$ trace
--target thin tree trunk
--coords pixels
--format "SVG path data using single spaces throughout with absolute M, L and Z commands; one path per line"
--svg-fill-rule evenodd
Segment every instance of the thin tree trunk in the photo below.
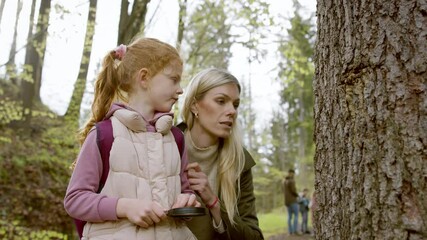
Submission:
M 29 24 L 29 28 L 27 36 L 26 56 L 25 55 L 24 73 L 21 79 L 21 83 L 23 107 L 23 111 L 22 115 L 27 127 L 31 120 L 32 110 L 32 101 L 34 94 L 34 82 L 32 78 L 28 77 L 32 72 L 32 67 L 31 63 L 34 62 L 35 52 L 34 45 L 28 41 L 32 41 L 33 36 L 34 20 L 35 10 L 36 4 L 36 0 L 33 0 L 31 8 Z
M 117 45 L 124 44 L 129 44 L 132 39 L 137 35 L 143 32 L 144 27 L 145 23 L 145 18 L 147 11 L 147 5 L 152 0 L 137 0 L 133 2 L 132 10 L 130 14 L 128 14 L 129 0 L 122 0 L 121 5 L 121 11 L 119 25 L 119 31 Z
M 27 44 L 25 62 L 24 67 L 26 70 L 23 78 L 22 85 L 23 115 L 26 125 L 29 126 L 34 105 L 34 101 L 40 102 L 40 96 L 39 96 L 41 84 L 41 79 L 43 60 L 46 48 L 47 28 L 49 20 L 50 6 L 51 0 L 42 0 L 40 6 L 39 13 L 39 17 L 36 25 L 36 29 L 34 31 L 34 17 L 36 1 L 33 0 L 30 17 L 30 25 L 27 39 L 28 43 Z M 35 33 L 33 36 L 33 30 Z
M 33 101 L 41 102 L 40 92 L 42 77 L 43 62 L 46 50 L 46 44 L 48 33 L 49 20 L 51 4 L 51 0 L 42 0 L 41 3 L 39 13 L 34 41 L 35 48 L 36 52 L 36 56 L 35 61 L 33 65 L 34 92 L 34 97 Z
M 13 84 L 17 85 L 17 78 L 16 74 L 17 74 L 15 61 L 16 49 L 16 45 L 18 29 L 19 16 L 21 12 L 23 6 L 23 2 L 22 0 L 18 0 L 17 3 L 17 8 L 15 20 L 14 30 L 12 43 L 9 55 L 9 59 L 6 65 L 6 74 L 10 80 Z
M 178 32 L 176 46 L 179 52 L 180 51 L 184 35 L 185 27 L 185 20 L 187 16 L 187 0 L 179 0 L 179 15 Z
M 2 21 L 3 13 L 5 5 L 6 0 L 1 0 L 0 3 L 0 24 Z
M 414 0 L 402 1 L 391 0 L 373 1 L 330 1 L 318 0 L 317 5 L 318 30 L 316 50 L 316 75 L 314 83 L 315 95 L 315 130 L 316 152 L 315 156 L 316 180 L 316 198 L 320 207 L 315 213 L 316 239 L 427 239 L 427 68 L 427 26 L 426 3 Z
M 78 126 L 80 114 L 80 109 L 86 86 L 88 72 L 89 62 L 90 64 L 91 51 L 93 43 L 93 37 L 95 32 L 97 5 L 97 0 L 90 0 L 89 12 L 88 13 L 86 32 L 84 46 L 79 74 L 76 82 L 74 88 L 73 94 L 69 105 L 65 115 L 68 121 L 72 124 L 77 128 Z

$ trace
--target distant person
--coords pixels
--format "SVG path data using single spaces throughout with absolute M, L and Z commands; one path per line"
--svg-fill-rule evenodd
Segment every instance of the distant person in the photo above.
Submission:
M 199 240 L 223 239 L 238 240 L 250 240 L 263 239 L 263 235 L 259 227 L 256 213 L 252 169 L 255 163 L 250 154 L 244 149 L 239 129 L 238 112 L 240 101 L 241 86 L 237 78 L 225 70 L 210 68 L 200 72 L 192 79 L 187 87 L 182 111 L 183 123 L 177 126 L 184 130 L 186 145 L 189 159 L 188 174 L 191 189 L 196 192 L 205 206 L 209 211 L 208 215 L 191 219 L 187 224 Z
M 81 131 L 82 146 L 66 192 L 64 203 L 65 209 L 70 216 L 87 222 L 84 226 L 82 239 L 159 239 L 196 239 L 182 220 L 167 217 L 165 211 L 176 207 L 199 206 L 194 193 L 191 189 L 185 171 L 188 162 L 185 153 L 181 159 L 172 131 L 171 133 L 172 119 L 171 109 L 183 92 L 180 84 L 183 67 L 183 63 L 176 49 L 168 44 L 152 38 L 140 38 L 127 46 L 121 45 L 107 54 L 104 58 L 102 68 L 96 80 L 94 99 L 92 106 L 91 118 Z M 97 131 L 93 131 L 96 123 L 107 119 L 111 120 L 114 138 L 110 154 L 108 176 L 102 189 L 98 192 L 103 170 L 103 163 L 97 143 Z
M 310 234 L 310 232 L 308 229 L 308 216 L 310 200 L 308 197 L 308 189 L 306 188 L 304 188 L 302 193 L 298 200 L 299 206 L 299 210 L 302 218 L 301 223 L 301 232 L 306 234 Z
M 295 171 L 291 168 L 288 172 L 288 174 L 285 178 L 283 185 L 285 202 L 285 206 L 287 207 L 288 217 L 288 228 L 289 234 L 297 234 L 298 225 L 299 205 L 297 200 L 298 198 L 298 193 L 296 189 L 296 184 L 294 178 Z

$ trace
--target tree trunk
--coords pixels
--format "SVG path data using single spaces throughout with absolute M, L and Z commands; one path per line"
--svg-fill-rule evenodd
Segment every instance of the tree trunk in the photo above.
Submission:
M 40 90 L 41 86 L 42 74 L 43 62 L 46 50 L 46 44 L 48 32 L 49 20 L 51 4 L 51 0 L 42 0 L 41 2 L 37 24 L 34 41 L 35 48 L 36 52 L 36 56 L 35 61 L 33 67 L 34 91 L 34 100 L 41 103 Z
M 30 14 L 29 24 L 29 28 L 27 36 L 27 40 L 25 60 L 24 67 L 24 74 L 22 74 L 21 83 L 23 107 L 22 115 L 27 127 L 30 122 L 32 113 L 34 90 L 34 80 L 30 77 L 33 71 L 31 63 L 35 62 L 34 57 L 35 59 L 35 49 L 32 43 L 34 23 L 35 8 L 36 4 L 36 0 L 33 0 L 32 3 Z
M 2 21 L 3 12 L 6 0 L 1 0 L 0 3 L 0 24 Z
M 86 32 L 84 46 L 79 74 L 76 82 L 75 83 L 73 92 L 71 100 L 65 115 L 67 119 L 67 121 L 77 128 L 78 128 L 80 113 L 80 108 L 86 86 L 87 77 L 88 73 L 88 69 L 90 61 L 94 32 L 95 34 L 96 16 L 97 4 L 97 0 L 90 0 L 89 12 L 88 13 Z
M 24 66 L 25 72 L 22 83 L 23 114 L 26 124 L 29 124 L 34 106 L 34 101 L 40 102 L 41 75 L 42 75 L 43 58 L 45 53 L 46 47 L 47 29 L 49 22 L 49 17 L 51 1 L 49 0 L 42 0 L 40 6 L 38 19 L 35 31 L 34 28 L 34 17 L 36 1 L 33 0 L 30 17 L 30 25 L 27 38 L 27 42 L 25 62 Z
M 317 5 L 318 31 L 316 48 L 315 107 L 315 130 L 316 152 L 315 157 L 316 181 L 316 198 L 320 207 L 315 213 L 316 239 L 427 239 L 427 68 L 427 27 L 426 2 L 413 0 L 403 1 L 390 0 L 374 1 L 330 1 L 318 0 Z
M 182 42 L 183 40 L 185 28 L 185 20 L 187 16 L 187 0 L 179 0 L 179 16 L 178 31 L 177 38 L 176 47 L 180 52 Z
M 147 11 L 147 5 L 152 0 L 135 0 L 133 3 L 132 10 L 130 14 L 128 14 L 129 0 L 121 0 L 121 11 L 119 25 L 119 31 L 117 45 L 124 44 L 129 44 L 132 39 L 137 35 L 143 32 L 145 23 L 145 18 Z
M 16 85 L 18 84 L 17 82 L 17 78 L 16 74 L 17 74 L 15 61 L 16 49 L 16 45 L 18 29 L 19 16 L 23 6 L 23 2 L 22 0 L 18 0 L 17 3 L 17 8 L 15 20 L 14 30 L 12 43 L 11 48 L 9 53 L 9 57 L 6 68 L 6 74 L 11 82 Z

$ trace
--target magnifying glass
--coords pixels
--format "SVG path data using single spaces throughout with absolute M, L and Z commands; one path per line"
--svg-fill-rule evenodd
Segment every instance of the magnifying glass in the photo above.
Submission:
M 167 211 L 166 210 L 166 215 L 170 217 L 194 217 L 206 215 L 205 208 L 199 207 L 182 207 L 180 208 L 174 208 Z

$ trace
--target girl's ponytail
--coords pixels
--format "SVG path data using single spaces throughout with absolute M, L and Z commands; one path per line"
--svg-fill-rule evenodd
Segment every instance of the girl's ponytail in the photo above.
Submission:
M 113 102 L 116 101 L 119 96 L 119 74 L 122 70 L 119 64 L 117 67 L 116 61 L 117 55 L 115 50 L 108 53 L 103 60 L 102 68 L 96 80 L 95 85 L 94 98 L 91 109 L 92 109 L 90 118 L 83 128 L 81 130 L 78 135 L 80 144 L 82 144 L 86 138 L 90 130 L 92 129 L 96 122 L 102 121 L 108 112 Z

